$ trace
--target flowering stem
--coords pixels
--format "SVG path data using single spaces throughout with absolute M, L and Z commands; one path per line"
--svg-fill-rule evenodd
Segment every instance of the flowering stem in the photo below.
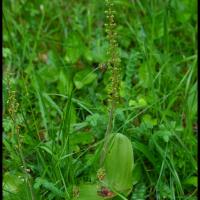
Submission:
M 119 99 L 119 93 L 120 73 L 120 61 L 118 48 L 118 44 L 116 39 L 117 35 L 116 30 L 115 32 L 116 25 L 114 17 L 115 10 L 114 12 L 112 0 L 106 0 L 107 8 L 106 12 L 105 10 L 107 20 L 107 24 L 105 24 L 107 34 L 108 42 L 109 40 L 108 58 L 109 56 L 108 64 L 108 68 L 111 72 L 111 77 L 110 75 L 111 83 L 109 89 L 109 99 L 108 97 L 109 105 L 109 119 L 106 132 L 105 135 L 105 140 L 104 145 L 102 150 L 102 154 L 100 162 L 100 165 L 102 165 L 105 158 L 108 147 L 109 141 L 109 135 L 111 134 L 113 126 L 113 122 L 116 105 Z

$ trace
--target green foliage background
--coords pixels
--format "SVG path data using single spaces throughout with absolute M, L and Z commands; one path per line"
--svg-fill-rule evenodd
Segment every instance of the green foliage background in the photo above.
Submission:
M 74 186 L 86 182 L 95 182 L 98 165 L 98 156 L 108 120 L 107 97 L 109 79 L 109 72 L 104 68 L 99 68 L 99 64 L 106 63 L 108 44 L 104 28 L 105 16 L 105 1 L 65 0 L 39 1 L 15 0 L 3 0 L 3 151 L 4 195 L 5 199 L 31 199 L 29 182 L 33 191 L 35 199 L 72 199 L 72 191 Z M 135 181 L 133 185 L 133 191 L 128 199 L 196 199 L 197 187 L 197 48 L 196 34 L 197 30 L 197 2 L 193 0 L 115 0 L 115 4 L 118 39 L 121 57 L 122 79 L 120 86 L 120 104 L 117 109 L 114 127 L 114 131 L 127 135 L 132 141 L 136 166 L 134 172 Z M 16 101 L 20 105 L 12 120 L 9 109 L 16 106 Z M 16 91 L 15 101 L 10 99 L 10 91 Z M 26 164 L 26 169 L 23 169 L 22 159 Z

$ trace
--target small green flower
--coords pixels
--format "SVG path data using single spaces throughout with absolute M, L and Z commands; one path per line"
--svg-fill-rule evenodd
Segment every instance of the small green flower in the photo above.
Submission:
M 97 176 L 100 181 L 104 180 L 106 173 L 105 174 L 105 169 L 104 168 L 100 168 L 97 172 Z

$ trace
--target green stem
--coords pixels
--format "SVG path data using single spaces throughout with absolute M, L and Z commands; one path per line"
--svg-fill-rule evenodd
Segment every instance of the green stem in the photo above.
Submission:
M 100 162 L 101 167 L 102 166 L 105 159 L 106 154 L 107 152 L 109 141 L 109 137 L 111 133 L 113 125 L 113 119 L 115 107 L 114 108 L 114 103 L 112 103 L 111 108 L 109 114 L 109 119 L 106 132 L 105 134 L 105 138 L 104 138 L 105 140 L 104 145 L 102 150 L 102 154 Z

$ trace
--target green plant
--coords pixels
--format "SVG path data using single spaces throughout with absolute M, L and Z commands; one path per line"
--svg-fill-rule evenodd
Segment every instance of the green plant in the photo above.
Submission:
M 105 25 L 108 41 L 109 41 L 108 58 L 109 59 L 107 63 L 108 67 L 108 71 L 111 72 L 110 75 L 109 96 L 108 100 L 109 114 L 109 119 L 106 132 L 105 135 L 105 143 L 102 151 L 103 151 L 101 159 L 101 166 L 103 162 L 104 161 L 108 146 L 108 140 L 109 134 L 111 134 L 113 126 L 113 118 L 117 102 L 119 101 L 119 96 L 120 76 L 120 59 L 118 45 L 117 39 L 116 24 L 114 15 L 117 14 L 114 12 L 117 12 L 113 9 L 114 3 L 110 0 L 106 0 L 107 10 L 105 11 L 107 20 L 107 22 Z
M 91 192 L 91 199 L 116 196 L 112 200 L 130 199 L 197 199 L 197 92 L 197 51 L 196 47 L 197 19 L 197 11 L 196 0 L 168 1 L 153 0 L 145 1 L 123 0 L 113 0 L 114 20 L 116 24 L 113 32 L 117 33 L 115 39 L 119 45 L 114 50 L 119 59 L 120 77 L 119 92 L 116 99 L 109 134 L 120 133 L 130 138 L 134 151 L 134 163 L 132 192 L 126 196 L 105 186 L 98 179 L 106 178 L 106 170 L 102 168 L 98 171 L 100 159 L 105 140 L 104 136 L 107 128 L 112 96 L 112 65 L 107 70 L 112 51 L 107 55 L 106 51 L 110 49 L 110 41 L 106 40 L 104 23 L 106 18 L 109 26 L 109 19 L 104 14 L 105 2 L 96 0 L 90 1 L 73 0 L 31 1 L 21 0 L 9 1 L 3 0 L 3 7 L 3 116 L 3 131 L 2 135 L 3 161 L 3 197 L 8 200 L 24 199 L 31 200 L 27 177 L 33 187 L 35 199 L 45 199 L 50 200 L 71 199 L 80 194 L 79 198 L 88 199 Z M 14 123 L 8 110 L 17 110 L 13 116 Z M 20 147 L 26 167 L 23 165 L 18 146 Z M 102 68 L 98 67 L 100 63 L 106 63 Z M 107 151 L 111 151 L 109 141 Z M 110 101 L 108 102 L 108 92 Z
M 19 155 L 21 161 L 22 171 L 24 177 L 24 181 L 19 180 L 21 179 L 16 180 L 18 181 L 16 185 L 14 183 L 13 185 L 14 191 L 14 195 L 21 195 L 20 193 L 25 192 L 23 191 L 19 192 L 19 185 L 21 184 L 20 188 L 21 187 L 24 187 L 26 192 L 23 194 L 26 195 L 26 198 L 31 198 L 29 199 L 35 200 L 35 195 L 32 186 L 31 179 L 28 173 L 27 172 L 28 169 L 27 164 L 25 160 L 24 154 L 22 148 L 22 144 L 20 136 L 20 131 L 21 125 L 20 123 L 16 121 L 17 114 L 20 106 L 16 98 L 16 91 L 12 91 L 11 88 L 9 80 L 7 83 L 8 95 L 8 99 L 7 103 L 8 105 L 8 109 L 7 111 L 10 118 L 12 122 L 12 130 L 14 139 L 14 143 L 13 144 L 15 145 L 14 149 L 17 153 L 17 155 Z M 11 177 L 12 180 L 15 176 L 8 173 L 7 176 L 9 178 L 5 178 L 4 180 L 4 184 L 13 184 L 9 180 Z M 12 194 L 13 193 L 12 189 L 11 192 L 10 190 L 12 187 L 7 186 L 7 192 L 8 198 L 13 198 L 11 197 L 13 196 L 8 194 L 10 193 Z M 24 198 L 23 195 L 20 197 Z
M 133 151 L 131 141 L 127 137 L 120 134 L 114 134 L 113 139 L 111 134 L 113 126 L 113 122 L 115 114 L 116 106 L 119 102 L 120 93 L 119 95 L 121 76 L 120 63 L 120 59 L 117 39 L 116 26 L 114 15 L 116 14 L 113 8 L 114 4 L 112 0 L 106 0 L 107 10 L 105 11 L 107 20 L 107 24 L 105 24 L 108 39 L 109 43 L 108 57 L 109 59 L 107 64 L 108 66 L 108 71 L 111 71 L 110 76 L 111 82 L 109 90 L 109 119 L 104 139 L 105 139 L 100 162 L 101 167 L 105 168 L 105 176 L 102 180 L 107 188 L 111 188 L 111 191 L 124 194 L 126 196 L 131 192 L 132 188 L 132 184 L 133 180 L 132 181 L 133 161 Z

